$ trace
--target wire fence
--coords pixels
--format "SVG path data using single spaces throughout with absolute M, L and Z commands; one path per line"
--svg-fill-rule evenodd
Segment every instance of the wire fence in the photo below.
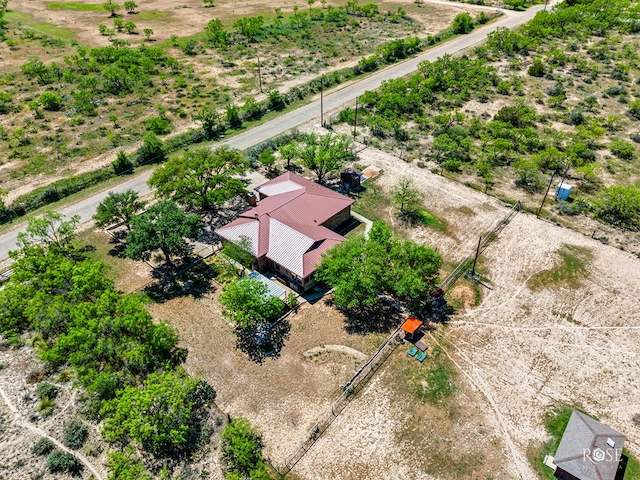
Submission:
M 283 476 L 289 473 L 293 468 L 303 457 L 339 415 L 363 388 L 403 340 L 400 327 L 393 332 L 370 358 L 352 377 L 346 384 L 341 386 L 342 392 L 338 398 L 334 400 L 329 409 L 325 411 L 314 425 L 308 432 L 305 438 L 298 444 L 293 452 L 286 457 L 281 468 L 276 470 Z

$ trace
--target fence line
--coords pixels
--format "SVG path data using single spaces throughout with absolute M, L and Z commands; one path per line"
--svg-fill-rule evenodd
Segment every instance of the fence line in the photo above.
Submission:
M 398 327 L 379 347 L 366 363 L 358 370 L 346 384 L 341 386 L 343 392 L 320 417 L 319 419 L 308 432 L 306 437 L 296 446 L 295 450 L 284 459 L 283 467 L 277 471 L 283 476 L 289 473 L 304 456 L 337 417 L 364 387 L 386 360 L 404 340 L 401 329 Z M 485 235 L 480 243 L 479 253 L 485 250 L 491 242 L 496 239 L 498 235 L 522 208 L 519 201 L 504 218 L 489 232 Z M 447 277 L 439 287 L 446 292 L 468 269 L 473 260 L 474 256 L 469 256 L 462 261 Z

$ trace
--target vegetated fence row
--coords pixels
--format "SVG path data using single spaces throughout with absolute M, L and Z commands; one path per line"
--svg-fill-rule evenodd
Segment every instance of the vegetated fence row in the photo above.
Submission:
M 356 395 L 368 382 L 403 340 L 401 328 L 397 328 L 380 346 L 370 358 L 353 376 L 346 384 L 341 386 L 344 391 L 321 416 L 314 426 L 310 429 L 306 437 L 297 446 L 295 450 L 284 459 L 284 466 L 278 471 L 282 476 L 290 472 L 293 468 L 315 443 L 320 436 L 330 425 Z M 480 253 L 485 250 L 488 246 L 511 221 L 517 213 L 521 211 L 521 205 L 519 201 L 514 205 L 506 216 L 489 232 L 482 237 L 478 251 Z M 464 259 L 445 279 L 438 287 L 445 292 L 452 287 L 455 283 L 471 266 L 474 256 L 473 255 Z

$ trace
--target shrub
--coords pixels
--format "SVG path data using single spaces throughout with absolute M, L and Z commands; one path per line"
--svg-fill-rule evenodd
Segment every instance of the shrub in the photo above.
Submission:
M 637 120 L 640 120 L 640 99 L 636 99 L 638 100 L 635 100 L 629 104 L 629 115 L 633 118 Z
M 78 476 L 83 470 L 83 466 L 73 454 L 62 452 L 58 450 L 54 450 L 47 458 L 47 467 L 51 473 L 58 473 L 67 472 Z
M 62 105 L 62 101 L 61 97 L 57 94 L 52 92 L 47 91 L 40 94 L 39 101 L 42 106 L 44 110 L 51 111 L 57 111 L 61 109 Z
M 156 116 L 148 118 L 145 122 L 146 129 L 157 135 L 163 135 L 167 134 L 171 132 L 171 122 L 167 118 Z
M 44 381 L 38 384 L 36 392 L 38 400 L 41 400 L 45 398 L 52 400 L 56 398 L 59 390 L 56 386 Z
M 123 151 L 119 151 L 116 160 L 111 163 L 112 167 L 116 175 L 121 175 L 127 173 L 132 173 L 134 168 L 134 164 L 129 158 L 127 154 Z
M 49 398 L 45 397 L 40 400 L 40 402 L 38 406 L 38 410 L 42 417 L 46 417 L 52 414 L 56 407 L 55 401 Z
M 640 230 L 640 187 L 630 186 L 625 187 L 621 186 L 612 186 L 604 190 L 600 195 L 599 201 L 596 207 L 596 217 L 615 226 L 634 231 Z
M 64 436 L 63 441 L 64 445 L 72 449 L 78 449 L 82 447 L 87 439 L 88 433 L 87 426 L 78 419 L 73 419 L 64 426 Z
M 46 438 L 41 438 L 36 442 L 32 448 L 32 453 L 40 456 L 49 454 L 54 448 L 54 444 L 50 440 Z
M 474 23 L 472 17 L 468 12 L 457 14 L 453 21 L 452 26 L 453 33 L 458 34 L 466 34 L 472 31 L 474 27 Z
M 635 146 L 632 144 L 621 139 L 612 139 L 610 146 L 611 152 L 616 156 L 624 160 L 632 160 L 635 156 Z

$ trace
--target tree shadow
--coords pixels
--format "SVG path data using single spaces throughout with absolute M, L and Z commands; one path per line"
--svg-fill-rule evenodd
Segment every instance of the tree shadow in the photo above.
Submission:
M 399 325 L 404 318 L 404 314 L 394 306 L 384 302 L 380 301 L 373 305 L 360 309 L 342 309 L 338 308 L 346 317 L 346 321 L 345 330 L 350 334 L 387 333 Z M 325 301 L 329 304 L 333 304 L 333 299 L 329 299 Z
M 215 289 L 212 283 L 213 279 L 217 276 L 217 271 L 211 266 L 199 261 L 190 268 L 187 261 L 197 261 L 193 259 L 187 259 L 184 265 L 180 266 L 170 266 L 164 265 L 155 269 L 152 275 L 159 280 L 145 287 L 144 292 L 151 299 L 157 303 L 163 303 L 174 298 L 190 296 L 196 298 L 200 298 L 205 294 Z
M 449 305 L 444 297 L 437 298 L 434 298 L 432 302 L 424 306 L 419 313 L 419 317 L 424 321 L 433 324 L 440 324 L 444 325 L 448 323 L 452 314 L 455 312 L 454 308 Z
M 268 358 L 279 358 L 281 350 L 289 336 L 291 326 L 286 319 L 272 324 L 259 324 L 253 329 L 249 329 L 245 330 L 236 326 L 236 348 L 247 354 L 250 360 L 258 364 L 262 364 Z

